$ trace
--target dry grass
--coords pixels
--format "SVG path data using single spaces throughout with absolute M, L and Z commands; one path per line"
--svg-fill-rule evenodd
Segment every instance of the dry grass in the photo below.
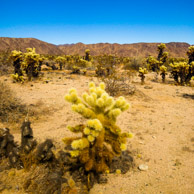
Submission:
M 17 122 L 25 116 L 27 115 L 27 107 L 23 104 L 21 103 L 20 99 L 16 98 L 14 95 L 14 94 L 7 85 L 1 82 L 0 83 L 0 121 L 3 122 Z
M 14 93 L 5 83 L 1 82 L 0 83 L 0 122 L 5 123 L 6 123 L 7 128 L 8 127 L 12 126 L 12 128 L 16 129 L 21 126 L 21 124 L 24 120 L 27 114 L 31 121 L 35 120 L 37 121 L 38 120 L 44 115 L 51 114 L 51 113 L 50 109 L 44 106 L 44 104 L 40 99 L 36 104 L 32 104 L 28 106 L 26 104 L 22 103 L 21 99 L 16 97 L 14 94 Z

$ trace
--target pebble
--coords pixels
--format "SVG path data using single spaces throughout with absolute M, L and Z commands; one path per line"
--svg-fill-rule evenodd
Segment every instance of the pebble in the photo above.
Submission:
M 145 86 L 144 89 L 152 89 L 154 87 L 150 86 Z
M 147 171 L 148 170 L 148 166 L 144 164 L 142 164 L 138 166 L 139 170 L 143 171 Z

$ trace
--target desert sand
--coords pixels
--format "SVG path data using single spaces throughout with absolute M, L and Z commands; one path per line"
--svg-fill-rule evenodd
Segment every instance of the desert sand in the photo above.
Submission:
M 89 193 L 92 194 L 147 194 L 152 193 L 156 194 L 160 193 L 167 194 L 194 194 L 194 96 L 194 92 L 193 87 L 183 86 L 175 86 L 172 79 L 168 78 L 167 83 L 162 84 L 160 78 L 158 83 L 152 81 L 153 73 L 146 76 L 145 84 L 141 86 L 139 77 L 135 77 L 132 84 L 136 86 L 136 91 L 134 95 L 124 96 L 131 105 L 130 109 L 120 115 L 117 122 L 123 131 L 134 133 L 134 138 L 128 140 L 128 149 L 134 159 L 134 168 L 130 169 L 126 174 L 107 174 L 108 183 L 104 184 L 95 184 Z M 69 89 L 73 87 L 77 89 L 79 94 L 87 90 L 87 86 L 90 81 L 99 82 L 96 77 L 88 77 L 80 75 L 69 75 L 58 72 L 44 72 L 44 76 L 39 80 L 23 84 L 13 83 L 10 77 L 0 77 L 0 81 L 7 83 L 19 99 L 30 107 L 39 105 L 44 114 L 31 120 L 35 138 L 40 142 L 44 141 L 47 137 L 54 140 L 56 146 L 63 147 L 62 138 L 74 135 L 67 129 L 67 125 L 74 125 L 85 122 L 77 113 L 72 112 L 70 104 L 64 100 L 65 93 L 66 95 Z M 15 140 L 20 141 L 20 130 L 14 128 L 10 130 L 14 134 Z M 144 171 L 139 171 L 138 166 L 142 164 L 148 165 L 148 170 Z M 0 127 L 6 127 L 6 123 L 0 123 Z M 20 193 L 20 191 L 16 191 L 13 193 Z

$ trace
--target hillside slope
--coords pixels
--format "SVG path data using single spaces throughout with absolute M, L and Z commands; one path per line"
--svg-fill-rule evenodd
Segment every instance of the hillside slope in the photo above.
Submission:
M 26 48 L 32 47 L 36 48 L 36 52 L 40 54 L 48 54 L 61 55 L 65 54 L 70 55 L 76 54 L 83 55 L 86 49 L 90 49 L 91 51 L 91 55 L 110 54 L 117 54 L 118 56 L 141 57 L 146 57 L 149 55 L 157 56 L 157 45 L 161 43 L 145 43 L 123 44 L 116 44 L 118 43 L 112 44 L 107 43 L 87 44 L 80 43 L 74 44 L 55 45 L 33 38 L 12 38 L 0 37 L 0 52 L 7 50 L 7 49 L 14 50 L 14 49 L 24 51 L 26 50 Z M 172 42 L 170 43 L 166 43 L 167 48 L 166 51 L 168 51 L 170 57 L 186 57 L 186 51 L 188 50 L 189 44 L 187 43 L 176 42 Z
M 17 50 L 26 51 L 26 47 L 27 48 L 33 47 L 36 48 L 36 52 L 40 54 L 53 54 L 58 55 L 63 54 L 63 51 L 62 51 L 55 45 L 45 42 L 42 41 L 34 38 L 12 38 L 0 37 L 0 52 L 8 49 L 13 50 Z
M 142 57 L 146 57 L 149 55 L 157 56 L 157 45 L 161 44 L 159 43 L 144 43 L 124 44 L 111 44 L 107 43 L 89 44 L 88 45 L 81 43 L 76 43 L 78 44 L 66 45 L 68 44 L 63 45 L 59 45 L 59 48 L 66 54 L 79 54 L 83 55 L 86 48 L 91 50 L 91 55 L 110 54 L 116 54 L 120 56 L 124 56 L 135 57 L 137 56 Z M 171 43 L 166 43 L 167 48 L 166 51 L 168 51 L 171 57 L 186 57 L 186 52 L 188 48 L 190 45 L 186 43 L 173 42 Z

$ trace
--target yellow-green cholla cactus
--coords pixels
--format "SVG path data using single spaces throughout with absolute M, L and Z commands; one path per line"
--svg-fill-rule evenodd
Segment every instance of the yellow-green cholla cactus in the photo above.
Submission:
M 19 76 L 17 72 L 16 74 L 11 74 L 11 78 L 12 77 L 14 81 L 22 83 L 24 83 L 24 76 Z
M 59 62 L 60 70 L 62 70 L 62 68 L 64 65 L 66 61 L 66 58 L 61 56 L 58 56 L 55 60 L 58 64 Z
M 164 83 L 165 82 L 165 78 L 167 73 L 166 74 L 167 70 L 167 67 L 163 65 L 160 67 L 161 74 L 160 72 L 160 74 L 162 77 L 162 82 Z
M 32 77 L 38 77 L 39 73 L 39 64 L 42 59 L 41 59 L 40 55 L 36 53 L 35 48 L 31 49 L 33 48 L 26 48 L 27 52 L 23 54 L 25 55 L 24 56 L 23 67 L 26 72 L 27 76 L 28 76 L 28 80 L 31 80 Z
M 146 68 L 141 68 L 140 66 L 139 71 L 139 77 L 141 77 L 141 84 L 144 84 L 145 76 L 145 74 L 149 73 L 148 72 Z
M 79 161 L 85 166 L 85 170 L 88 171 L 104 172 L 109 169 L 109 166 L 112 160 L 113 156 L 118 155 L 127 148 L 126 143 L 128 138 L 133 136 L 129 133 L 122 133 L 120 128 L 116 124 L 116 120 L 119 115 L 124 111 L 128 109 L 130 105 L 126 101 L 124 97 L 120 97 L 116 100 L 112 97 L 108 95 L 105 90 L 105 84 L 101 82 L 98 88 L 92 81 L 89 85 L 89 93 L 83 93 L 82 98 L 78 97 L 77 93 L 75 89 L 71 89 L 68 95 L 65 96 L 65 98 L 68 102 L 72 103 L 72 110 L 80 114 L 85 118 L 88 119 L 86 123 L 82 125 L 78 125 L 74 127 L 68 127 L 70 131 L 81 134 L 81 138 L 64 138 L 63 140 L 66 144 L 70 144 L 73 150 L 70 152 L 72 157 L 78 157 Z
M 12 59 L 14 68 L 14 73 L 15 75 L 18 74 L 18 76 L 23 76 L 23 73 L 21 68 L 23 57 L 23 53 L 20 51 L 13 50 L 11 53 L 10 58 Z
M 189 64 L 186 62 L 177 62 L 179 63 L 170 64 L 170 65 L 172 68 L 171 74 L 173 75 L 175 81 L 179 84 L 184 85 L 186 82 L 186 84 L 190 82 L 191 78 L 194 74 L 194 62 L 192 62 Z

